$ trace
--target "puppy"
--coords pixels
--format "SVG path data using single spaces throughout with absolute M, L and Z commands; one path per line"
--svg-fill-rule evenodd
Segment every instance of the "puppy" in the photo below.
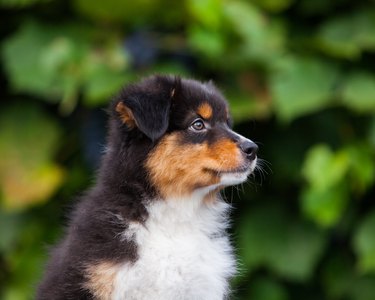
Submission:
M 53 250 L 43 279 L 38 288 L 37 299 L 43 300 L 68 299 L 111 299 L 214 300 L 227 298 L 229 291 L 228 281 L 235 273 L 235 261 L 230 243 L 226 234 L 228 206 L 217 194 L 223 187 L 243 183 L 256 166 L 256 144 L 231 130 L 231 120 L 227 102 L 213 84 L 166 76 L 153 76 L 125 88 L 113 101 L 109 110 L 110 116 L 107 146 L 97 177 L 96 183 L 82 198 L 74 209 L 64 238 Z

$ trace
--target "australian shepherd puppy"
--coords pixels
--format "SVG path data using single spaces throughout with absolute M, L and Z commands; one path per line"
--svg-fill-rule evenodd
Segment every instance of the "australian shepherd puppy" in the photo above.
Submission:
M 228 105 L 224 97 L 212 83 L 203 83 L 189 79 L 182 79 L 170 76 L 151 76 L 136 84 L 129 85 L 114 99 L 109 109 L 110 117 L 107 145 L 97 177 L 96 183 L 82 198 L 74 209 L 64 239 L 53 249 L 44 277 L 37 290 L 37 299 L 50 300 L 62 299 L 205 300 L 217 300 L 227 298 L 229 291 L 228 281 L 235 273 L 235 260 L 226 231 L 228 224 L 227 218 L 229 205 L 222 200 L 217 193 L 224 187 L 244 182 L 255 167 L 257 147 L 253 142 L 232 131 Z

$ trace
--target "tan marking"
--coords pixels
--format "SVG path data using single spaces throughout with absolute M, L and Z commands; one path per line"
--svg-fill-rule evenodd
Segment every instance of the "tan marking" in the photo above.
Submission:
M 175 88 L 173 88 L 171 92 L 171 98 L 173 98 L 175 94 Z
M 209 104 L 205 102 L 206 103 L 201 104 L 198 108 L 197 113 L 202 117 L 207 120 L 211 118 L 213 113 L 212 108 Z
M 114 280 L 120 266 L 110 262 L 105 262 L 105 261 L 98 264 L 93 265 L 86 268 L 86 274 L 85 276 L 87 280 L 84 285 L 84 288 L 90 291 L 96 299 L 106 300 L 110 300 L 111 296 L 114 286 Z
M 119 102 L 116 107 L 116 110 L 119 114 L 122 121 L 131 129 L 135 128 L 136 126 L 136 122 L 134 116 L 132 112 L 123 102 Z
M 152 182 L 164 198 L 185 196 L 191 194 L 195 189 L 212 185 L 219 183 L 220 178 L 217 172 L 222 171 L 228 171 L 238 168 L 243 163 L 243 159 L 239 149 L 235 143 L 226 139 L 222 139 L 211 145 L 207 143 L 188 145 L 181 145 L 179 133 L 175 132 L 165 136 L 159 143 L 157 147 L 151 152 L 146 162 L 146 167 L 148 170 L 151 182 Z

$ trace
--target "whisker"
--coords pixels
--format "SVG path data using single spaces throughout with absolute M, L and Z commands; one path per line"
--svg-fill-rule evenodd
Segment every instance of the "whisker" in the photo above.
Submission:
M 265 160 L 263 159 L 258 159 L 254 172 L 251 177 L 254 180 L 255 186 L 257 182 L 257 178 L 259 178 L 260 182 L 258 182 L 261 187 L 263 184 L 263 182 L 269 173 L 272 173 L 271 164 Z
M 231 204 L 233 204 L 233 196 L 234 190 L 233 186 L 231 186 Z

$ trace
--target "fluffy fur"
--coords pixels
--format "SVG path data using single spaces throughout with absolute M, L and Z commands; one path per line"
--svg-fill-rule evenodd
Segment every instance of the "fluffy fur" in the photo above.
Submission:
M 180 299 L 213 300 L 226 298 L 229 293 L 228 281 L 235 272 L 235 261 L 226 232 L 229 205 L 219 198 L 218 191 L 223 187 L 243 182 L 255 168 L 257 145 L 232 131 L 228 105 L 224 98 L 212 83 L 203 83 L 193 80 L 176 78 L 169 76 L 153 76 L 125 88 L 111 103 L 107 150 L 102 160 L 96 183 L 79 202 L 74 209 L 64 238 L 53 250 L 43 279 L 37 291 L 37 300 L 61 299 L 161 299 L 165 300 Z

